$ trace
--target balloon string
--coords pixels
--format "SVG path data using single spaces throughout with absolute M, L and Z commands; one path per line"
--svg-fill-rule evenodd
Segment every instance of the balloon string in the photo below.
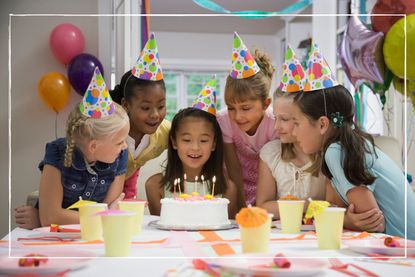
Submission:
M 55 120 L 55 138 L 57 139 L 58 138 L 57 133 L 57 125 L 58 117 L 58 113 L 56 113 Z

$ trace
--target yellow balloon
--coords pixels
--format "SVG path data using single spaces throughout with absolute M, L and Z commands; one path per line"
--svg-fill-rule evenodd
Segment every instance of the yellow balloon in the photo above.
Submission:
M 51 72 L 46 74 L 39 80 L 38 87 L 38 92 L 40 97 L 47 106 L 57 113 L 65 107 L 69 100 L 71 90 L 69 81 L 67 80 L 65 76 L 57 72 Z
M 404 40 L 405 36 L 405 32 L 404 28 L 405 18 L 402 18 L 395 23 L 394 23 L 386 35 L 384 43 L 383 48 L 384 59 L 387 66 L 394 74 L 400 78 L 404 78 L 404 54 L 405 52 L 404 47 L 405 45 Z M 411 14 L 406 17 L 406 27 L 407 49 L 406 54 L 407 70 L 406 74 L 407 79 L 415 80 L 415 14 Z
M 403 95 L 404 95 L 404 79 L 401 79 L 395 76 L 393 80 L 393 84 L 395 89 Z M 409 80 L 406 82 L 407 90 L 407 96 L 410 97 L 415 93 L 415 81 Z

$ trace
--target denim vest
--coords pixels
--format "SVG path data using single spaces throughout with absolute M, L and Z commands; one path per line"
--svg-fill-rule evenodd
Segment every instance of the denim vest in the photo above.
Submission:
M 39 170 L 43 170 L 44 165 L 50 165 L 56 167 L 61 173 L 61 181 L 63 188 L 63 195 L 62 208 L 66 208 L 79 200 L 80 195 L 85 200 L 90 200 L 102 203 L 108 191 L 116 176 L 121 175 L 126 173 L 128 157 L 128 151 L 124 149 L 113 163 L 109 164 L 97 161 L 93 166 L 88 169 L 82 153 L 79 149 L 75 148 L 73 154 L 72 167 L 64 167 L 64 156 L 66 148 L 66 138 L 60 138 L 46 144 L 45 156 L 39 165 Z

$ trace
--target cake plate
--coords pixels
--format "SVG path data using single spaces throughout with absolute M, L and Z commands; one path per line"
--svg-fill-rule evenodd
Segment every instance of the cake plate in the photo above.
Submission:
M 231 222 L 230 224 L 220 225 L 200 226 L 186 226 L 180 225 L 182 226 L 176 225 L 170 225 L 158 224 L 159 220 L 156 220 L 149 222 L 148 226 L 154 227 L 161 230 L 167 230 L 188 231 L 193 231 L 214 230 L 226 230 L 235 228 L 239 228 L 237 224 Z

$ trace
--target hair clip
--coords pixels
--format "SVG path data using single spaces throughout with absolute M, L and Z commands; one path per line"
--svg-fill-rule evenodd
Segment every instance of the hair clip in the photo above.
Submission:
M 335 128 L 339 128 L 343 126 L 344 117 L 343 116 L 340 112 L 334 112 L 336 113 L 331 113 L 330 116 L 331 121 L 333 124 Z

